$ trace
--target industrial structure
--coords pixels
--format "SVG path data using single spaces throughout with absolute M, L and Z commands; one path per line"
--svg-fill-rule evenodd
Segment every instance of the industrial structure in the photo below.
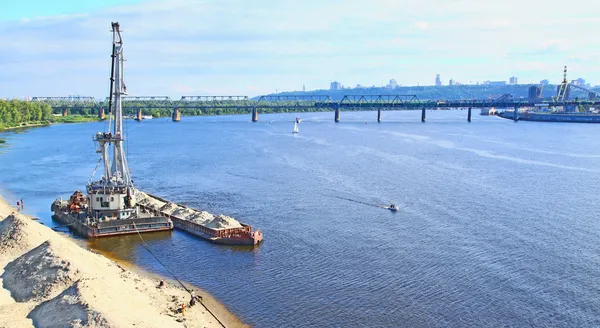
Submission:
M 126 90 L 123 78 L 123 42 L 118 23 L 112 23 L 113 39 L 110 87 L 107 109 L 109 109 L 107 131 L 98 133 L 92 137 L 96 145 L 96 153 L 102 154 L 98 164 L 103 163 L 101 179 L 93 181 L 98 166 L 94 169 L 90 182 L 86 185 L 87 195 L 75 190 L 69 200 L 57 199 L 50 207 L 54 213 L 53 218 L 71 228 L 80 235 L 90 238 L 147 232 L 180 229 L 212 242 L 224 244 L 254 246 L 262 241 L 263 236 L 261 232 L 230 217 L 220 215 L 216 216 L 209 213 L 173 203 L 156 196 L 135 189 L 123 147 L 125 137 L 123 129 L 123 105 L 125 101 Z M 174 108 L 173 121 L 179 121 L 179 108 Z M 169 104 L 169 99 L 157 97 L 145 97 L 154 100 L 161 100 Z M 141 121 L 141 108 L 137 107 L 137 119 Z M 103 113 L 104 104 L 97 106 L 99 113 Z M 84 101 L 88 102 L 93 100 L 85 96 Z M 139 100 L 139 96 L 130 99 Z
M 102 173 L 101 179 L 93 181 L 98 164 L 93 172 L 90 181 L 86 186 L 86 197 L 79 191 L 75 191 L 68 201 L 59 199 L 52 203 L 51 209 L 54 213 L 53 218 L 65 224 L 81 235 L 89 238 L 155 231 L 172 230 L 174 225 L 172 221 L 168 218 L 145 211 L 136 204 L 136 190 L 133 184 L 123 145 L 125 138 L 123 131 L 123 121 L 122 98 L 126 93 L 126 89 L 123 79 L 123 43 L 119 23 L 112 23 L 113 40 L 111 60 L 111 72 L 108 105 L 109 112 L 106 132 L 99 132 L 92 137 L 96 147 L 96 151 L 101 157 L 97 164 L 102 163 Z M 102 114 L 104 105 L 99 108 Z

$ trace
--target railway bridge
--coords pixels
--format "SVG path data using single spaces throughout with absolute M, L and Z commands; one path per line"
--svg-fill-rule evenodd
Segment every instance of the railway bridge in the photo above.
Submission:
M 342 111 L 377 111 L 377 122 L 382 121 L 382 112 L 388 110 L 408 110 L 421 111 L 421 121 L 426 122 L 426 109 L 467 109 L 467 121 L 471 123 L 472 109 L 477 108 L 491 108 L 514 109 L 514 119 L 518 120 L 519 108 L 542 106 L 546 107 L 589 106 L 600 106 L 600 100 L 594 99 L 586 99 L 562 100 L 555 98 L 548 101 L 540 100 L 536 102 L 524 99 L 514 99 L 508 94 L 496 99 L 448 100 L 419 100 L 416 95 L 347 95 L 338 100 L 334 100 L 328 95 L 297 96 L 293 95 L 267 95 L 252 99 L 246 96 L 183 96 L 179 99 L 174 100 L 167 96 L 128 96 L 122 98 L 122 107 L 126 113 L 135 113 L 137 119 L 142 120 L 142 110 L 159 109 L 167 109 L 171 114 L 173 121 L 180 121 L 182 110 L 194 109 L 207 113 L 211 112 L 218 113 L 234 109 L 239 112 L 251 114 L 251 120 L 256 123 L 260 112 L 286 111 L 290 112 L 299 111 L 333 111 L 335 122 L 340 122 Z M 98 113 L 99 118 L 104 118 L 107 107 L 110 99 L 98 100 L 92 97 L 33 97 L 32 101 L 48 104 L 55 111 L 61 112 L 65 116 L 74 110 L 86 110 L 91 113 Z

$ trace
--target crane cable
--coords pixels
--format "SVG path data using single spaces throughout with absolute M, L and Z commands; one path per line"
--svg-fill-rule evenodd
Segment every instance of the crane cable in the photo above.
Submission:
M 153 253 L 149 247 L 145 242 L 134 221 L 133 223 L 134 229 L 135 229 L 143 245 L 150 254 L 166 269 L 183 288 L 186 291 L 191 295 L 192 295 L 192 291 L 188 289 L 178 277 Z M 227 328 L 226 327 L 210 309 L 200 300 L 197 301 L 212 315 L 223 328 Z
M 95 169 L 94 169 L 90 178 L 88 182 L 88 184 L 91 184 L 92 180 L 94 177 L 98 167 L 100 163 L 103 159 L 104 158 L 100 158 L 97 163 Z

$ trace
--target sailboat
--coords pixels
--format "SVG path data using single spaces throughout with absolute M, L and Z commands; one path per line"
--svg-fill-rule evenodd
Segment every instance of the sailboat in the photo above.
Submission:
M 293 133 L 299 133 L 298 124 L 298 119 L 296 119 L 294 125 Z

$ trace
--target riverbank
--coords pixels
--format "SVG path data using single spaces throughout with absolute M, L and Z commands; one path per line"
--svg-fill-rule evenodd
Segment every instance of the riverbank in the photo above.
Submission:
M 68 116 L 66 117 L 57 117 L 51 121 L 32 122 L 22 123 L 18 125 L 12 126 L 4 126 L 0 125 L 0 132 L 9 132 L 13 130 L 23 129 L 30 128 L 48 126 L 53 124 L 74 123 L 86 123 L 99 121 L 98 117 L 92 116 Z M 6 144 L 7 142 L 5 138 L 0 138 L 0 144 Z
M 25 122 L 14 125 L 0 125 L 0 132 L 13 130 L 18 129 L 35 127 L 46 126 L 53 124 L 70 123 L 84 123 L 100 121 L 98 117 L 94 115 L 83 116 L 77 115 L 65 116 L 67 117 L 59 116 L 55 116 L 47 120 L 43 121 L 39 121 Z
M 13 130 L 17 129 L 34 127 L 47 126 L 51 124 L 49 121 L 42 121 L 40 122 L 31 122 L 21 123 L 17 125 L 11 126 L 0 126 L 0 132 Z
M 167 280 L 164 288 L 157 288 L 160 278 L 138 270 L 131 270 L 101 255 L 80 247 L 71 239 L 19 213 L 0 197 L 0 297 L 0 327 L 22 328 L 27 327 L 222 327 L 221 321 L 227 328 L 244 326 L 234 315 L 210 296 L 194 288 L 196 295 L 202 296 L 202 303 L 189 308 L 190 295 L 181 286 Z M 186 304 L 183 315 L 180 310 L 182 304 Z

